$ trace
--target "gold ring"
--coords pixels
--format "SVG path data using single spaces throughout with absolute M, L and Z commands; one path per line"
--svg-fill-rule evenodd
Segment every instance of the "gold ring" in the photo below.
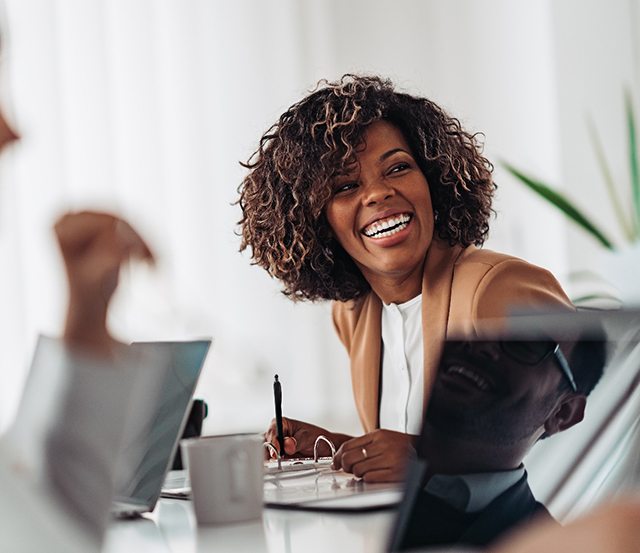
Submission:
M 366 448 L 363 447 L 361 450 L 362 454 L 364 458 L 367 458 L 368 456 Z

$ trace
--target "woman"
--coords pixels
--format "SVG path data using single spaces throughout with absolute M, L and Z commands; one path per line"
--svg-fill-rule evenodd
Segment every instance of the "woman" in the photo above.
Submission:
M 516 258 L 477 248 L 487 237 L 495 186 L 491 178 L 492 164 L 482 156 L 476 138 L 430 100 L 396 92 L 390 82 L 377 77 L 347 75 L 338 82 L 325 84 L 285 112 L 261 139 L 259 149 L 245 166 L 250 170 L 240 188 L 242 250 L 250 245 L 254 261 L 284 283 L 284 293 L 295 300 L 332 300 L 334 325 L 350 356 L 353 392 L 365 435 L 354 439 L 297 421 L 285 420 L 286 454 L 310 455 L 316 435 L 327 434 L 339 448 L 334 464 L 369 481 L 402 479 L 403 461 L 411 451 L 412 435 L 419 433 L 443 339 L 453 332 L 479 332 L 484 320 L 501 318 L 514 306 L 571 308 L 570 302 L 551 273 Z M 273 442 L 273 426 L 266 435 Z

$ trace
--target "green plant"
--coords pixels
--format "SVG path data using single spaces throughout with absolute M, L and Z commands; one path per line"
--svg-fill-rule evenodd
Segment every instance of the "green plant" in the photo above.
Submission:
M 588 119 L 588 127 L 591 140 L 602 175 L 606 185 L 608 194 L 623 234 L 628 242 L 640 241 L 640 170 L 638 158 L 636 126 L 630 93 L 625 92 L 625 113 L 626 119 L 631 191 L 631 208 L 630 213 L 624 209 L 623 204 L 619 197 L 598 133 L 592 121 Z M 582 228 L 606 248 L 611 250 L 615 250 L 615 245 L 595 223 L 565 195 L 543 182 L 526 174 L 507 162 L 501 162 L 502 166 L 522 183 L 560 210 L 571 220 Z

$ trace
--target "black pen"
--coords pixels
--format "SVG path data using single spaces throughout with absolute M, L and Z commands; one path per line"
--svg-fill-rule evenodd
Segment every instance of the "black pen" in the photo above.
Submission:
M 280 453 L 278 457 L 278 468 L 281 468 L 281 458 L 285 455 L 284 442 L 283 424 L 282 417 L 282 410 L 281 406 L 282 400 L 282 391 L 281 384 L 279 381 L 277 373 L 273 385 L 274 391 L 275 409 L 277 437 Z

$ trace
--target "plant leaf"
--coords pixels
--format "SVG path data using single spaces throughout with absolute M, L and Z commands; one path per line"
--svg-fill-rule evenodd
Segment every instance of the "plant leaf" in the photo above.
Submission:
M 634 210 L 634 216 L 635 238 L 640 237 L 640 173 L 638 165 L 637 146 L 635 124 L 635 120 L 632 103 L 631 96 L 627 89 L 625 92 L 625 103 L 627 124 L 628 136 L 628 150 L 630 167 L 632 195 Z
M 593 148 L 596 154 L 597 160 L 604 180 L 606 185 L 608 194 L 618 220 L 625 236 L 629 242 L 633 242 L 635 238 L 635 225 L 629 221 L 618 195 L 604 151 L 598 132 L 591 118 L 587 116 L 587 125 Z
M 592 222 L 562 194 L 554 190 L 549 186 L 526 175 L 506 162 L 501 162 L 506 170 L 528 187 L 546 200 L 560 210 L 575 223 L 580 226 L 599 242 L 606 248 L 612 250 L 614 249 L 613 244 L 596 225 Z

